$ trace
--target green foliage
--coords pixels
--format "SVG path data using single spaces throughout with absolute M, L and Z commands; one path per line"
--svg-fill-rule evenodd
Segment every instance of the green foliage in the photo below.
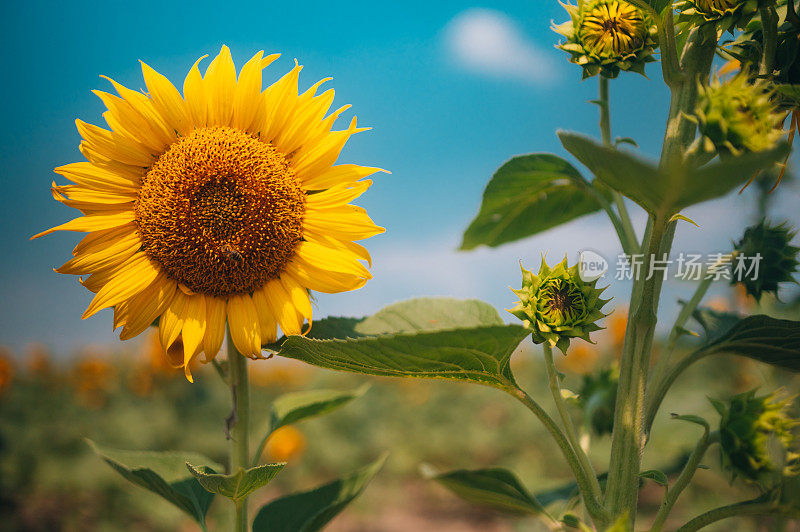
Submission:
M 480 210 L 465 232 L 460 250 L 468 250 L 483 245 L 493 247 L 525 238 L 599 210 L 601 206 L 598 199 L 601 192 L 592 187 L 571 164 L 555 155 L 539 153 L 514 157 L 499 168 L 486 186 Z
M 639 477 L 641 478 L 653 480 L 653 481 L 662 486 L 668 486 L 668 479 L 665 473 L 659 470 L 651 469 L 639 473 Z
M 714 339 L 699 349 L 703 355 L 719 353 L 728 353 L 740 355 L 794 372 L 800 372 L 800 322 L 791 320 L 778 319 L 763 315 L 754 315 L 740 320 L 722 332 Z
M 267 464 L 246 469 L 240 467 L 235 473 L 228 475 L 215 473 L 213 469 L 202 466 L 198 467 L 186 462 L 186 467 L 191 473 L 206 490 L 212 493 L 221 495 L 236 501 L 244 499 L 254 491 L 262 487 L 271 481 L 283 468 L 287 464 L 281 463 Z
M 476 327 L 490 325 L 502 325 L 503 322 L 495 308 L 484 302 L 475 299 L 461 300 L 450 298 L 415 298 L 387 306 L 360 322 L 355 328 L 356 332 L 361 335 L 378 335 Z
M 286 394 L 276 398 L 271 407 L 270 433 L 283 426 L 296 423 L 309 418 L 327 414 L 344 406 L 354 399 L 360 397 L 369 389 L 369 385 L 365 385 L 353 391 L 319 390 L 302 391 Z
M 733 277 L 731 284 L 741 283 L 745 288 L 746 292 L 759 301 L 764 292 L 777 294 L 780 283 L 793 282 L 793 277 L 798 265 L 797 255 L 800 249 L 790 244 L 796 233 L 790 230 L 785 223 L 776 225 L 763 220 L 761 222 L 746 229 L 742 238 L 736 245 L 736 249 L 745 261 L 751 261 L 751 266 L 756 257 L 760 257 L 756 276 L 745 275 L 740 281 Z
M 749 153 L 736 157 L 729 157 L 722 161 L 696 169 L 672 168 L 667 172 L 660 170 L 654 165 L 635 156 L 616 149 L 598 144 L 586 136 L 562 131 L 558 134 L 564 148 L 590 169 L 602 182 L 633 200 L 651 214 L 666 220 L 686 207 L 725 195 L 751 178 L 756 172 L 781 160 L 788 152 L 788 146 L 784 143 L 772 149 L 754 153 Z
M 213 494 L 208 492 L 187 470 L 186 465 L 187 460 L 205 464 L 221 469 L 223 468 L 204 456 L 194 453 L 134 451 L 107 449 L 87 440 L 93 451 L 127 480 L 156 494 L 182 510 L 204 526 L 206 513 L 213 499 Z
M 308 491 L 292 494 L 275 500 L 262 507 L 256 515 L 252 528 L 253 532 L 314 532 L 321 529 L 359 495 L 381 468 L 386 458 L 386 454 L 374 462 L 350 475 Z
M 439 378 L 478 383 L 505 389 L 516 386 L 509 365 L 511 355 L 522 340 L 529 335 L 529 331 L 521 327 L 508 325 L 470 328 L 402 335 L 392 335 L 344 340 L 315 340 L 297 336 L 289 337 L 282 346 L 280 355 L 324 368 L 380 376 Z
M 321 340 L 298 336 L 287 337 L 281 348 L 280 355 L 324 368 L 380 376 L 440 378 L 480 383 L 505 389 L 516 386 L 509 365 L 510 356 L 518 345 L 530 333 L 521 327 L 504 325 L 495 309 L 488 304 L 475 300 L 458 300 L 446 298 L 419 298 L 391 305 L 358 323 L 355 328 L 357 338 Z
M 434 475 L 432 478 L 461 498 L 471 503 L 506 513 L 538 515 L 547 513 L 542 504 L 533 496 L 527 490 L 513 473 L 505 469 L 499 468 L 489 468 L 485 469 L 469 470 L 462 469 Z

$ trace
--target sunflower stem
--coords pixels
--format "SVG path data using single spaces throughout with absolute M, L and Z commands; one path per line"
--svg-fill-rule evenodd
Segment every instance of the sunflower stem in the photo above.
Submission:
M 600 486 L 594 469 L 586 453 L 581 445 L 573 422 L 567 409 L 565 402 L 561 393 L 561 388 L 558 373 L 555 366 L 552 348 L 548 342 L 542 344 L 543 348 L 546 368 L 551 392 L 564 428 L 567 439 L 573 448 L 581 467 L 588 478 L 593 496 L 599 499 L 602 494 Z
M 247 469 L 249 465 L 249 382 L 247 368 L 247 359 L 237 350 L 231 337 L 229 328 L 227 334 L 227 343 L 229 370 L 229 382 L 232 400 L 232 415 L 229 422 L 230 442 L 230 473 L 234 473 L 241 468 Z M 248 527 L 247 508 L 247 497 L 235 501 L 234 524 L 233 532 L 246 532 Z
M 627 254 L 632 254 L 638 249 L 638 244 L 633 226 L 622 195 L 619 192 L 612 190 L 611 194 L 617 209 L 617 218 L 619 222 L 616 223 L 614 217 L 609 212 L 609 216 L 617 231 L 623 251 Z M 602 141 L 605 146 L 612 147 L 610 115 L 609 79 L 602 75 L 598 76 L 599 89 L 598 106 L 600 110 L 600 116 L 599 123 Z

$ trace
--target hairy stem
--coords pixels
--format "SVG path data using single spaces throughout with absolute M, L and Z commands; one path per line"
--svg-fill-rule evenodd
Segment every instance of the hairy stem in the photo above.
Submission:
M 598 529 L 604 530 L 609 521 L 607 511 L 593 494 L 592 482 L 581 466 L 577 453 L 561 430 L 555 422 L 540 405 L 523 390 L 518 388 L 508 388 L 507 391 L 529 409 L 542 423 L 555 440 L 561 450 L 571 469 L 576 480 L 586 508 Z
M 706 426 L 704 433 L 691 454 L 685 466 L 673 486 L 669 487 L 665 495 L 651 528 L 651 532 L 660 532 L 675 503 L 684 489 L 688 486 L 709 446 L 717 441 L 718 437 L 718 433 L 710 434 Z
M 704 357 L 707 353 L 701 350 L 698 350 L 685 357 L 668 371 L 669 372 L 656 384 L 656 388 L 648 394 L 645 418 L 645 429 L 649 431 L 662 402 L 669 389 L 680 374 L 687 368 Z
M 611 194 L 617 209 L 617 218 L 621 227 L 614 226 L 617 230 L 623 250 L 627 254 L 632 254 L 636 251 L 638 244 L 633 226 L 622 195 L 619 192 L 612 190 Z M 600 109 L 600 118 L 599 123 L 603 145 L 612 147 L 610 117 L 609 79 L 602 75 L 598 76 L 599 92 L 598 105 Z M 613 217 L 611 222 L 614 223 Z
M 233 411 L 229 422 L 231 443 L 230 448 L 230 472 L 234 473 L 240 468 L 248 468 L 250 463 L 249 450 L 249 384 L 247 368 L 247 359 L 236 349 L 228 329 L 227 341 L 229 372 L 229 383 L 231 391 Z M 246 497 L 235 502 L 234 523 L 234 532 L 246 532 L 248 527 L 247 508 L 247 499 Z
M 704 513 L 696 517 L 678 529 L 678 532 L 693 532 L 702 529 L 710 524 L 730 517 L 741 516 L 767 515 L 774 516 L 778 515 L 797 519 L 800 518 L 800 511 L 787 505 L 776 505 L 775 503 L 753 500 L 733 504 L 717 508 Z
M 586 453 L 582 447 L 572 420 L 570 416 L 561 393 L 559 378 L 555 365 L 551 346 L 545 342 L 543 348 L 550 389 L 569 442 L 573 448 L 582 468 L 590 483 L 593 496 L 599 499 L 601 495 L 601 489 L 594 469 Z
M 759 65 L 759 77 L 767 77 L 772 75 L 777 45 L 777 38 L 779 18 L 775 6 L 771 6 L 758 8 L 762 22 L 763 39 L 762 56 Z

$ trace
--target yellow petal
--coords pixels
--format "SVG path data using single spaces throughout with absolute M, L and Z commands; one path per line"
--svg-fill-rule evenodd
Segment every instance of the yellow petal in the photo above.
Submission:
M 265 343 L 271 343 L 277 341 L 277 322 L 267 301 L 266 296 L 262 287 L 254 292 L 252 296 L 253 300 L 258 316 L 262 342 Z
M 292 274 L 301 284 L 311 290 L 324 293 L 338 293 L 355 290 L 362 287 L 366 284 L 367 279 L 359 276 L 339 273 L 326 270 L 322 268 L 295 260 L 289 263 L 284 271 Z
M 334 98 L 334 90 L 330 89 L 319 96 L 311 97 L 318 86 L 329 78 L 320 81 L 299 97 L 294 114 L 283 129 L 274 139 L 274 145 L 284 153 L 292 153 L 304 144 L 314 132 L 330 107 Z
M 255 118 L 262 100 L 261 96 L 262 82 L 262 70 L 278 56 L 278 53 L 265 59 L 263 57 L 263 51 L 259 51 L 242 67 L 236 87 L 234 97 L 232 126 L 241 130 L 248 131 Z
M 86 187 L 118 193 L 136 193 L 139 189 L 141 178 L 131 179 L 128 177 L 96 166 L 88 162 L 79 162 L 57 167 L 54 171 L 75 183 Z
M 361 166 L 353 164 L 344 164 L 333 166 L 318 174 L 312 175 L 308 175 L 302 182 L 302 186 L 308 190 L 324 190 L 345 183 L 350 183 L 371 175 L 377 172 L 389 172 L 380 168 Z
M 302 66 L 296 64 L 293 69 L 264 91 L 263 96 L 265 103 L 265 112 L 262 122 L 258 127 L 262 137 L 269 142 L 278 135 L 289 118 L 296 104 L 298 93 L 298 80 Z
M 358 258 L 342 249 L 335 249 L 318 242 L 310 241 L 304 241 L 299 244 L 295 257 L 300 261 L 306 263 L 331 271 L 363 277 L 369 279 L 372 277 L 368 270 L 358 261 Z
M 175 290 L 173 298 L 159 319 L 159 339 L 164 350 L 166 352 L 179 336 L 182 327 L 185 314 L 185 309 L 188 302 L 188 297 L 181 290 Z
M 134 212 L 132 210 L 111 214 L 83 216 L 47 230 L 31 237 L 32 240 L 56 231 L 68 231 L 87 232 L 96 231 L 113 228 L 133 222 L 135 218 Z
M 230 125 L 233 112 L 233 103 L 236 86 L 236 70 L 228 47 L 223 45 L 218 55 L 210 64 L 203 79 L 208 101 L 208 125 L 217 126 L 226 126 Z
M 303 317 L 296 308 L 290 295 L 288 294 L 280 280 L 274 279 L 266 284 L 262 289 L 270 309 L 277 320 L 280 327 L 284 334 L 289 335 L 296 335 L 302 332 Z
M 155 158 L 149 149 L 132 139 L 118 133 L 101 128 L 77 119 L 75 122 L 79 133 L 86 143 L 92 146 L 95 151 L 110 159 L 129 165 L 146 167 L 151 165 Z
M 124 264 L 113 278 L 99 290 L 81 318 L 86 319 L 102 309 L 110 307 L 128 299 L 139 293 L 154 281 L 160 271 L 155 267 L 145 253 L 139 253 L 131 258 Z
M 137 232 L 131 232 L 110 242 L 105 242 L 87 249 L 54 271 L 65 274 L 79 274 L 91 273 L 120 264 L 128 259 L 141 248 L 141 240 Z
M 352 205 L 343 206 L 326 209 L 307 209 L 304 218 L 304 232 L 325 235 L 344 240 L 362 240 L 383 233 L 385 229 L 376 225 L 367 214 L 364 208 Z
M 149 327 L 157 318 L 163 314 L 173 299 L 176 289 L 176 282 L 168 278 L 165 273 L 161 272 L 153 283 L 138 295 L 128 301 L 128 316 L 120 335 L 120 340 L 126 340 L 135 337 Z
M 204 55 L 194 63 L 186 77 L 183 86 L 184 97 L 190 116 L 195 127 L 203 127 L 207 125 L 208 115 L 208 100 L 204 83 L 198 67 L 199 63 L 208 56 Z
M 299 151 L 293 164 L 297 177 L 304 183 L 308 182 L 310 178 L 327 170 L 335 163 L 348 138 L 356 133 L 370 129 L 368 128 L 358 128 L 355 116 L 346 130 L 331 132 L 321 141 L 303 148 Z
M 227 308 L 228 324 L 230 329 L 231 337 L 236 348 L 242 355 L 252 357 L 259 356 L 261 352 L 261 342 L 259 325 L 257 311 L 250 295 L 245 294 L 231 296 L 228 301 Z
M 313 311 L 308 291 L 295 277 L 287 273 L 282 273 L 279 280 L 295 309 L 304 317 L 310 320 L 313 316 Z
M 310 208 L 324 208 L 335 207 L 347 204 L 362 195 L 372 184 L 372 180 L 365 180 L 361 181 L 351 181 L 339 183 L 327 189 L 314 194 L 308 195 L 306 202 Z
M 182 328 L 182 333 L 184 352 L 184 366 L 188 366 L 193 357 L 197 355 L 201 349 L 206 329 L 206 297 L 202 293 L 189 297 L 188 303 L 185 309 L 184 320 Z
M 206 296 L 206 331 L 203 342 L 203 350 L 205 354 L 205 360 L 210 361 L 216 356 L 220 349 L 225 335 L 226 313 L 226 300 L 211 296 Z
M 177 139 L 177 135 L 174 130 L 169 127 L 155 109 L 152 100 L 140 92 L 129 89 L 106 76 L 101 76 L 112 84 L 119 94 L 132 108 L 137 113 L 142 117 L 153 132 L 165 146 L 170 144 Z
M 180 134 L 185 135 L 192 130 L 193 126 L 186 104 L 178 91 L 168 79 L 140 60 L 144 79 L 155 109 L 169 126 Z

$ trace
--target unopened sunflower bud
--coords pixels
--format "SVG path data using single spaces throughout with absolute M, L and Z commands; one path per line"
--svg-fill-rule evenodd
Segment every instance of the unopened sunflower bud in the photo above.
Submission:
M 644 75 L 644 64 L 655 60 L 652 56 L 656 46 L 655 40 L 656 26 L 650 16 L 632 4 L 622 0 L 586 0 L 575 6 L 568 4 L 562 4 L 570 16 L 570 20 L 560 25 L 554 25 L 552 29 L 566 38 L 566 42 L 560 43 L 557 47 L 571 54 L 570 61 L 583 66 L 583 77 L 587 78 L 599 73 L 609 78 L 617 77 L 620 71 L 633 71 Z
M 613 429 L 614 412 L 617 393 L 619 374 L 618 370 L 610 367 L 595 374 L 584 375 L 578 398 L 578 405 L 582 408 L 585 418 L 592 429 L 597 435 L 610 434 Z
M 739 155 L 746 152 L 757 152 L 772 148 L 786 134 L 782 127 L 785 116 L 778 111 L 772 97 L 772 93 L 762 81 L 750 82 L 745 75 L 740 74 L 724 82 L 715 79 L 708 86 L 700 84 L 698 102 L 694 117 L 704 138 L 705 148 L 709 151 L 715 149 L 722 155 Z
M 595 288 L 597 281 L 585 282 L 580 277 L 578 264 L 568 268 L 566 258 L 552 269 L 548 267 L 543 258 L 538 276 L 521 266 L 523 279 L 521 290 L 512 290 L 521 300 L 509 312 L 522 320 L 524 325 L 531 330 L 532 338 L 535 343 L 542 343 L 546 341 L 566 354 L 571 338 L 580 338 L 590 342 L 589 333 L 602 329 L 594 323 L 605 316 L 600 310 L 608 301 L 599 298 L 604 289 Z
M 787 415 L 787 410 L 793 401 L 789 398 L 779 399 L 776 393 L 759 397 L 755 396 L 755 389 L 733 397 L 727 403 L 712 399 L 712 403 L 721 416 L 719 433 L 723 466 L 731 472 L 734 478 L 738 476 L 767 488 L 774 486 L 780 479 L 800 473 L 800 455 L 797 451 L 797 442 L 792 430 L 799 422 Z
M 697 25 L 709 22 L 715 22 L 717 31 L 721 33 L 735 27 L 744 28 L 747 24 L 758 11 L 759 0 L 686 0 L 676 5 L 679 12 L 679 23 Z
M 775 225 L 763 221 L 758 224 L 747 228 L 742 238 L 735 246 L 737 253 L 745 263 L 749 261 L 757 261 L 757 272 L 753 263 L 753 274 L 744 274 L 740 280 L 737 275 L 732 277 L 731 284 L 741 283 L 748 294 L 752 296 L 758 301 L 765 291 L 777 294 L 780 282 L 794 282 L 793 275 L 797 268 L 798 264 L 797 256 L 800 249 L 790 244 L 795 234 L 787 228 L 785 224 Z

